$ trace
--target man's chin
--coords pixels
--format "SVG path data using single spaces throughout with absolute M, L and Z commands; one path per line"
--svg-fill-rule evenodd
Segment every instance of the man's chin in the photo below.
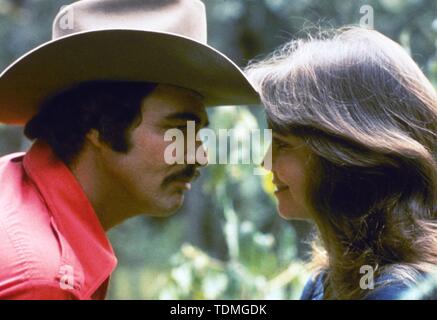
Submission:
M 163 217 L 161 218 L 169 217 L 177 213 L 177 212 L 182 206 L 185 198 L 183 194 L 181 194 L 178 199 L 167 202 L 169 203 L 163 204 L 159 209 L 158 207 L 152 215 L 154 217 Z

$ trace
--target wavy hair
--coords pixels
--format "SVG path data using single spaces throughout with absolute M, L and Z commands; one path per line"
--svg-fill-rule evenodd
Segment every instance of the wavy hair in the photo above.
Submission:
M 435 89 L 416 64 L 402 47 L 377 31 L 354 27 L 347 27 L 306 39 L 290 42 L 263 61 L 252 63 L 246 71 L 258 88 L 265 106 L 268 122 L 273 130 L 285 135 L 291 134 L 302 138 L 314 154 L 308 173 L 311 181 L 307 189 L 307 200 L 314 212 L 314 221 L 319 232 L 313 250 L 312 264 L 324 271 L 325 299 L 363 299 L 368 292 L 359 287 L 361 265 L 374 266 L 376 277 L 389 274 L 403 281 L 415 282 L 421 274 L 429 272 L 437 265 L 437 97 Z

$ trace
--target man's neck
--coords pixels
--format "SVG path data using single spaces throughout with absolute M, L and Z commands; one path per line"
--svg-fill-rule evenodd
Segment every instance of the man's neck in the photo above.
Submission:
M 95 156 L 92 151 L 84 147 L 84 149 L 73 163 L 69 167 L 72 173 L 77 179 L 88 199 L 93 207 L 96 214 L 99 219 L 104 230 L 107 231 L 130 217 L 134 216 L 135 209 L 132 207 L 128 196 L 124 190 L 116 190 L 116 188 L 103 173 Z

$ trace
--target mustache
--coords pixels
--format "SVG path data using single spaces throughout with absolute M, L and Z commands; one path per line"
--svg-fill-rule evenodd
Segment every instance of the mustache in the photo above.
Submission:
M 194 165 L 189 165 L 191 166 L 188 166 L 184 169 L 180 171 L 170 175 L 164 179 L 163 184 L 163 186 L 165 186 L 172 182 L 176 180 L 190 180 L 195 179 L 200 176 L 200 173 L 198 169 L 198 166 Z

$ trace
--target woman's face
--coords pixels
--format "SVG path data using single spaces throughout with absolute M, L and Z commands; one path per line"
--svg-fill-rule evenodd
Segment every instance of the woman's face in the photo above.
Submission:
M 273 182 L 276 187 L 275 195 L 278 200 L 278 209 L 280 216 L 287 220 L 292 219 L 305 219 L 310 218 L 310 208 L 306 201 L 305 191 L 308 180 L 308 172 L 307 168 L 312 152 L 302 139 L 290 135 L 284 136 L 274 133 L 271 147 L 272 149 L 272 164 Z

